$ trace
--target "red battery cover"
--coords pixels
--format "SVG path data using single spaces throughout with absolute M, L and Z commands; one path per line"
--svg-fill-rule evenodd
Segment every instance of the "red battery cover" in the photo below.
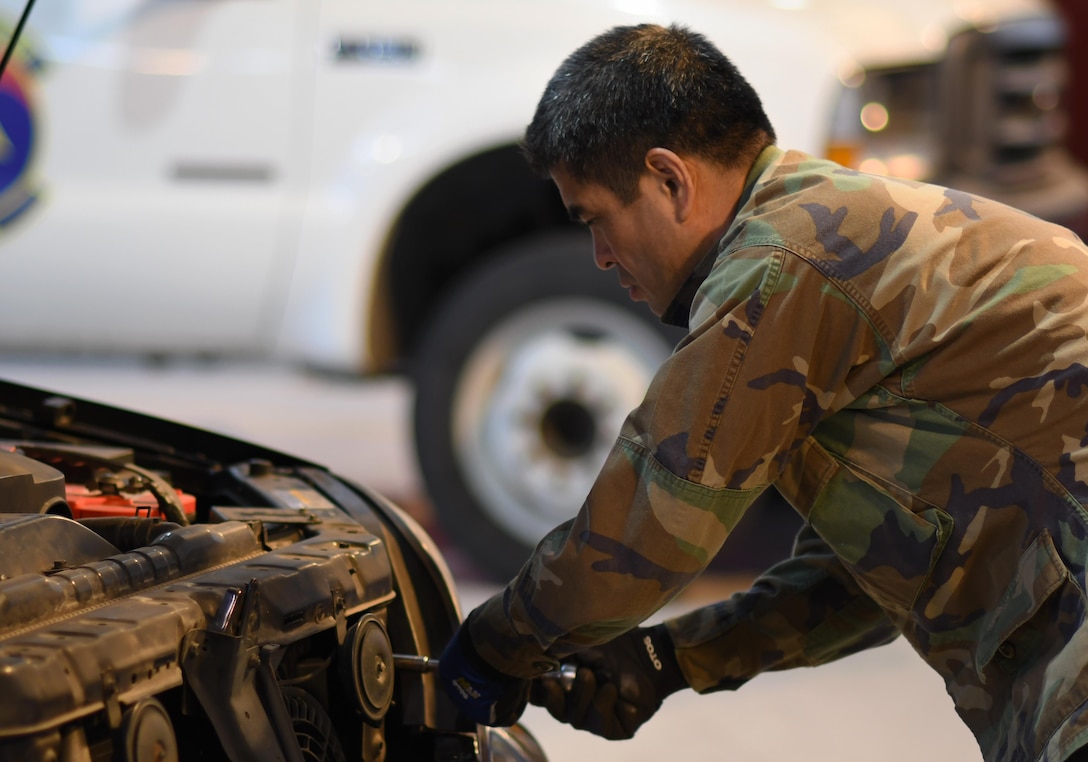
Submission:
M 117 494 L 105 494 L 96 490 L 91 490 L 82 485 L 68 483 L 65 488 L 67 501 L 75 519 L 98 517 L 136 517 L 165 518 L 158 506 L 158 500 L 152 492 L 148 491 L 123 495 Z M 175 488 L 186 515 L 192 519 L 196 517 L 196 497 Z

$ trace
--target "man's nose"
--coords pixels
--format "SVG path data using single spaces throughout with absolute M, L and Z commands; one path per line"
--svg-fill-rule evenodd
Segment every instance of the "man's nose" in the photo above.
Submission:
M 605 241 L 600 240 L 598 236 L 593 236 L 593 248 L 594 260 L 597 267 L 602 270 L 607 270 L 615 266 L 616 263 L 612 251 Z

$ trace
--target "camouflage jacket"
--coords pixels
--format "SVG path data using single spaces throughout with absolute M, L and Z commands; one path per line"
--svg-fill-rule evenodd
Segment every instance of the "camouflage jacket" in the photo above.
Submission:
M 717 249 L 678 298 L 689 313 L 690 332 L 656 376 L 642 405 L 630 415 L 578 517 L 546 536 L 517 578 L 471 617 L 471 633 L 482 655 L 504 671 L 528 676 L 548 668 L 564 655 L 633 627 L 676 595 L 703 570 L 757 494 L 773 483 L 807 521 L 791 558 L 765 573 L 750 591 L 668 622 L 684 674 L 698 692 L 737 687 L 762 671 L 823 663 L 902 634 L 941 678 L 987 760 L 1056 760 L 1088 741 L 1088 628 L 1085 624 L 1085 563 L 1088 548 L 1088 251 L 1072 233 L 997 203 L 936 186 L 864 175 L 803 154 L 770 147 L 753 167 L 736 215 Z

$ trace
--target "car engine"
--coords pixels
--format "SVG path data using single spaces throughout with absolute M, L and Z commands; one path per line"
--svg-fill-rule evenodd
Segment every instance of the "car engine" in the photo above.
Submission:
M 460 619 L 447 569 L 427 536 L 399 509 L 366 489 L 339 479 L 322 467 L 254 445 L 119 409 L 0 381 L 0 713 L 0 762 L 53 762 L 207 760 L 536 760 L 544 757 L 527 731 L 481 729 L 455 712 L 427 668 L 429 655 L 442 647 Z

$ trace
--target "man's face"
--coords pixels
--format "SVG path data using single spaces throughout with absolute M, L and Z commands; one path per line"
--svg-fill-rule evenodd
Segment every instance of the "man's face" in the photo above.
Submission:
M 626 206 L 614 193 L 598 184 L 581 182 L 562 169 L 554 169 L 551 175 L 572 218 L 587 225 L 592 233 L 594 258 L 598 267 L 604 270 L 615 268 L 621 284 L 635 301 L 646 301 L 655 315 L 662 316 L 689 273 L 691 256 L 676 217 L 675 205 L 666 188 L 649 172 L 640 179 L 638 198 Z

